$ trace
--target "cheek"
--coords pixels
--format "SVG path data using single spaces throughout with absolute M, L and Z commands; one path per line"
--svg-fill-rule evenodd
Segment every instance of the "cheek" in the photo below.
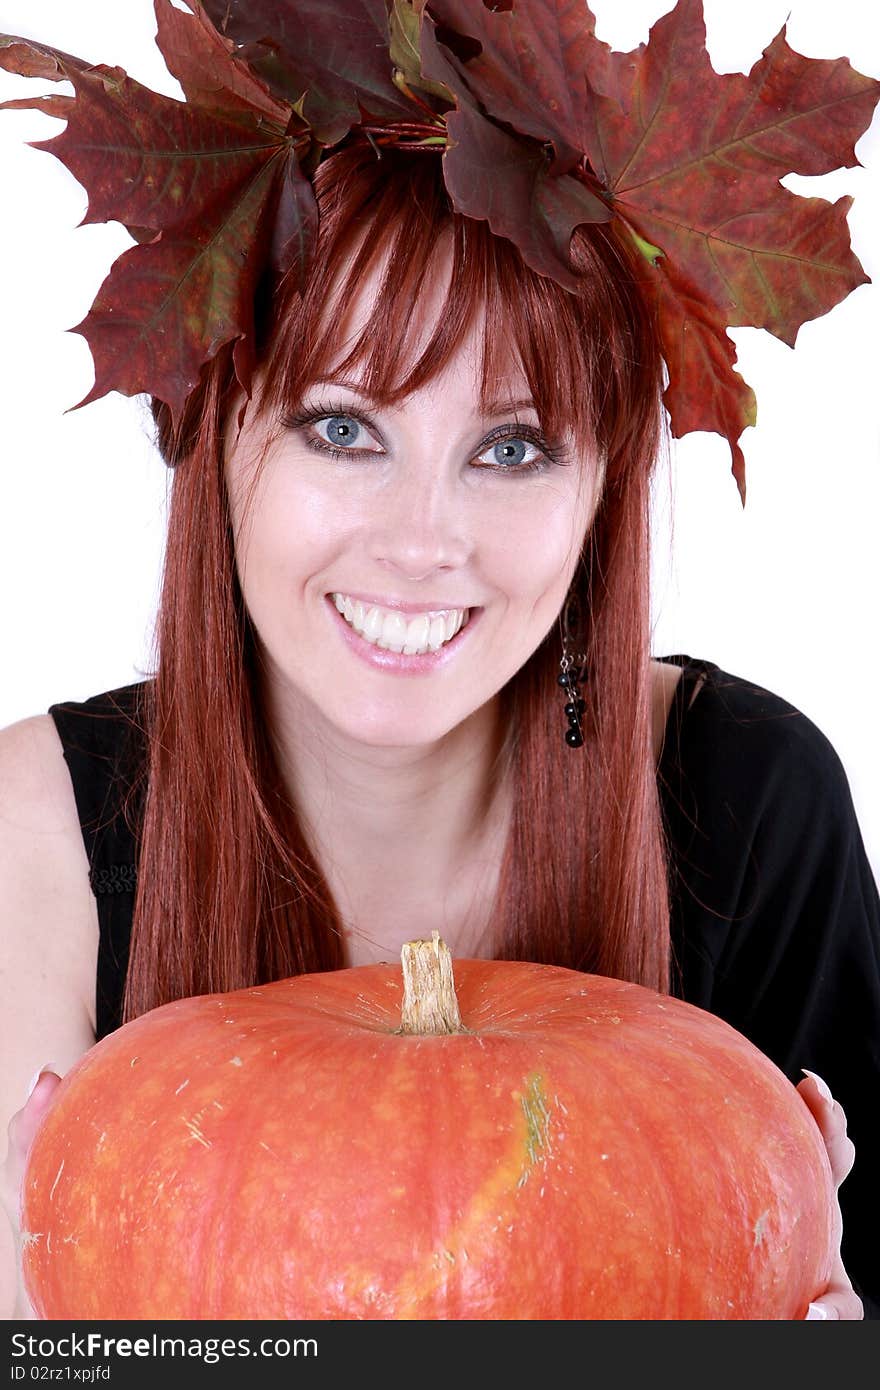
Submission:
M 236 558 L 240 578 L 243 583 L 267 569 L 275 569 L 299 555 L 310 531 L 304 524 L 302 497 L 298 500 L 293 487 L 285 487 L 268 467 L 262 474 L 255 486 L 249 489 L 244 479 L 233 477 L 230 488 L 230 514 Z
M 279 448 L 270 454 L 256 484 L 249 495 L 245 479 L 234 479 L 230 507 L 237 543 L 254 548 L 278 546 L 280 540 L 285 549 L 310 547 L 322 537 L 349 533 L 365 515 L 364 500 L 352 486 L 329 469 L 323 471 L 308 459 L 302 459 Z M 248 529 L 248 512 L 250 519 L 250 539 Z
M 263 628 L 275 609 L 279 612 L 277 594 L 293 585 L 290 570 L 293 553 L 289 540 L 292 530 L 292 518 L 273 503 L 266 487 L 259 484 L 250 499 L 242 493 L 230 497 L 230 512 L 236 568 L 240 587 L 249 613 L 258 628 Z
M 268 640 L 273 630 L 279 638 L 300 611 L 301 600 L 316 597 L 312 580 L 328 572 L 337 556 L 349 547 L 358 516 L 349 517 L 339 495 L 332 496 L 327 489 L 314 488 L 286 473 L 267 469 L 249 498 L 241 489 L 229 499 L 236 567 L 241 591 L 252 621 Z
M 509 508 L 500 527 L 495 519 L 489 542 L 496 576 L 504 576 L 504 589 L 512 597 L 540 605 L 543 599 L 549 604 L 562 599 L 575 568 L 594 510 L 591 497 L 578 498 L 571 489 L 548 483 L 545 489 L 534 488 L 517 506 Z

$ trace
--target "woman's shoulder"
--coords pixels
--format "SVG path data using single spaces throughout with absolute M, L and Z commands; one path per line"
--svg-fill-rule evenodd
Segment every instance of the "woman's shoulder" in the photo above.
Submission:
M 95 754 L 105 754 L 113 750 L 127 734 L 133 737 L 143 733 L 148 698 L 154 684 L 152 679 L 125 685 L 93 695 L 84 700 L 67 700 L 51 704 L 46 717 L 54 726 L 67 754 L 71 750 Z
M 25 955 L 38 963 L 44 978 L 74 983 L 94 1025 L 95 963 L 99 940 L 99 922 L 92 880 L 94 872 L 89 847 L 95 834 L 105 833 L 113 786 L 128 787 L 128 779 L 120 776 L 127 764 L 131 738 L 138 736 L 142 692 L 137 684 L 99 693 L 87 699 L 58 702 L 48 712 L 26 717 L 0 729 L 0 924 L 5 959 L 13 974 L 17 965 L 29 976 Z
M 69 765 L 70 752 L 105 755 L 118 743 L 121 730 L 141 731 L 141 683 L 97 694 L 83 701 L 70 700 L 51 705 L 48 712 L 28 716 L 0 728 L 0 823 L 5 833 L 65 836 L 81 830 Z
M 0 820 L 5 834 L 34 834 L 63 836 L 78 826 L 69 778 L 63 757 L 63 749 L 52 719 L 47 713 L 24 718 L 0 729 Z
M 785 779 L 796 771 L 799 780 L 810 777 L 833 783 L 847 782 L 841 760 L 829 736 L 798 705 L 754 679 L 732 672 L 705 658 L 679 654 L 658 659 L 682 670 L 669 710 L 663 752 L 664 772 L 678 768 L 705 780 L 725 772 L 734 780 L 770 783 Z
M 694 901 L 703 901 L 723 917 L 746 914 L 756 902 L 768 901 L 769 885 L 776 880 L 791 889 L 792 875 L 842 874 L 851 870 L 867 882 L 867 861 L 848 777 L 833 743 L 815 721 L 790 700 L 766 686 L 707 660 L 688 656 L 675 658 L 683 671 L 673 702 L 658 770 L 658 786 L 670 845 L 680 875 Z

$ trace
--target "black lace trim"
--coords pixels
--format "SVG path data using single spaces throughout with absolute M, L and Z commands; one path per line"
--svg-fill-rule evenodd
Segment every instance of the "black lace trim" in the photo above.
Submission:
M 132 892 L 136 889 L 137 881 L 137 868 L 131 864 L 114 864 L 110 866 L 91 870 L 89 877 L 93 892 L 98 894 Z

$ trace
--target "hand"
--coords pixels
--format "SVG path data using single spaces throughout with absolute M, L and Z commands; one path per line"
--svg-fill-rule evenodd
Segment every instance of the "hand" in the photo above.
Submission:
M 41 1071 L 35 1086 L 22 1109 L 13 1115 L 8 1125 L 8 1143 L 6 1160 L 0 1172 L 0 1204 L 11 1229 L 16 1257 L 16 1296 L 13 1310 L 8 1316 L 12 1319 L 36 1319 L 35 1314 L 23 1287 L 20 1254 L 20 1200 L 26 1160 L 29 1149 L 44 1116 L 50 1107 L 61 1078 L 46 1065 Z
M 837 1191 L 852 1169 L 856 1149 L 847 1134 L 845 1114 L 840 1104 L 834 1100 L 826 1083 L 814 1073 L 805 1070 L 806 1079 L 798 1084 L 797 1089 L 815 1118 L 825 1142 L 831 1167 L 833 1180 Z M 842 1263 L 840 1248 L 842 1229 L 842 1218 L 838 1199 L 836 1206 L 835 1225 L 836 1253 L 828 1285 L 816 1295 L 807 1312 L 807 1319 L 840 1319 L 855 1320 L 864 1318 L 863 1304 L 855 1291 Z

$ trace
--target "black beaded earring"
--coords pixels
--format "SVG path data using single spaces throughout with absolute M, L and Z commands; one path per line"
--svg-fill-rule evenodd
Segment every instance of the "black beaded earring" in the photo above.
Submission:
M 574 592 L 570 592 L 560 617 L 563 650 L 557 682 L 565 691 L 568 698 L 564 709 L 569 726 L 564 736 L 569 747 L 576 748 L 583 746 L 584 742 L 581 718 L 586 708 L 586 702 L 579 694 L 578 687 L 586 681 L 586 653 L 581 649 L 583 645 L 583 631 L 579 600 Z

